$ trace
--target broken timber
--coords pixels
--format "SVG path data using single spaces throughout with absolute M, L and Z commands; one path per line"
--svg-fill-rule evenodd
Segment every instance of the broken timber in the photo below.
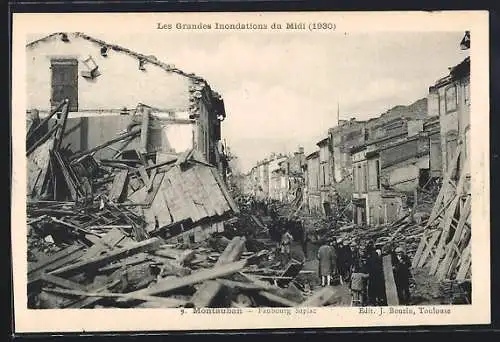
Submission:
M 387 302 L 388 306 L 395 306 L 399 305 L 399 300 L 396 287 L 393 270 L 392 263 L 391 255 L 385 255 L 383 258 L 383 267 L 385 283 L 385 287 Z
M 195 272 L 190 275 L 176 279 L 167 279 L 159 282 L 149 288 L 133 292 L 131 293 L 144 295 L 161 295 L 176 289 L 192 285 L 209 280 L 233 274 L 241 270 L 246 266 L 247 262 L 245 259 L 240 261 L 223 265 L 209 269 L 205 269 Z
M 63 267 L 51 272 L 51 274 L 63 276 L 67 277 L 84 271 L 89 268 L 97 268 L 105 264 L 123 257 L 150 250 L 157 248 L 162 243 L 160 239 L 156 238 L 153 238 L 133 244 L 133 245 L 115 250 L 106 255 L 100 256 L 87 260 L 83 260 L 74 264 L 64 267 Z

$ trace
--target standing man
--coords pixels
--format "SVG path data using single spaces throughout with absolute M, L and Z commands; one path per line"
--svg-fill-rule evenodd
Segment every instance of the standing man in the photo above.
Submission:
M 334 274 L 336 264 L 336 254 L 332 246 L 326 243 L 318 249 L 317 257 L 319 261 L 319 267 L 318 271 L 321 282 L 321 286 L 331 286 L 332 274 Z
M 359 252 L 357 243 L 354 241 L 353 240 L 350 244 L 350 260 L 349 267 L 351 267 L 353 265 L 358 263 L 359 261 Z
M 401 247 L 397 247 L 395 250 L 395 258 L 393 255 L 393 268 L 396 286 L 399 300 L 400 304 L 407 305 L 410 299 L 410 290 L 409 290 L 411 274 L 410 267 L 411 269 L 411 264 L 410 260 Z
M 350 270 L 352 263 L 352 255 L 351 250 L 349 245 L 349 241 L 345 240 L 343 241 L 342 254 L 342 260 L 343 258 L 342 267 L 342 275 L 344 282 L 348 282 L 350 278 Z

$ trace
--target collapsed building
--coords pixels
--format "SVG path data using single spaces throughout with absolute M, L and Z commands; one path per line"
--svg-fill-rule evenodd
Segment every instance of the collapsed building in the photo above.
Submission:
M 303 264 L 293 260 L 284 265 L 275 262 L 271 248 L 253 236 L 267 233 L 266 225 L 250 213 L 242 213 L 227 185 L 227 155 L 221 137 L 221 125 L 226 116 L 223 100 L 205 80 L 156 59 L 81 33 L 55 33 L 27 44 L 27 120 L 26 153 L 28 173 L 27 182 L 27 241 L 28 248 L 27 291 L 29 308 L 176 307 L 324 306 L 339 300 L 335 289 L 325 289 L 304 295 L 304 280 L 297 279 Z

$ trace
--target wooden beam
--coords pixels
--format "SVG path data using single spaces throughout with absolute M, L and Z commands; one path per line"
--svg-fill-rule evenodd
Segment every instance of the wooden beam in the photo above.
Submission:
M 142 108 L 142 127 L 141 125 L 140 150 L 139 148 L 140 153 L 145 154 L 148 152 L 149 130 L 149 125 L 151 109 L 147 108 Z
M 65 100 L 61 101 L 50 113 L 49 115 L 42 120 L 36 128 L 30 130 L 30 131 L 26 139 L 26 141 L 28 141 L 36 134 L 38 130 L 46 124 L 47 124 L 50 119 L 61 109 L 63 105 L 69 102 L 66 98 Z
M 192 297 L 190 302 L 195 308 L 210 307 L 213 302 L 224 286 L 219 282 L 211 280 L 203 283 L 200 287 Z
M 442 227 L 443 231 L 437 246 L 436 251 L 431 263 L 431 267 L 429 273 L 431 275 L 435 274 L 439 266 L 442 257 L 445 252 L 445 244 L 449 236 L 451 226 L 455 213 L 460 201 L 460 197 L 461 197 L 464 190 L 464 185 L 467 177 L 465 172 L 462 172 L 457 186 L 453 201 L 450 206 L 446 212 L 444 220 L 442 222 Z M 467 161 L 466 159 L 464 168 L 467 169 Z
M 238 236 L 233 238 L 229 244 L 226 247 L 223 252 L 219 257 L 216 263 L 216 266 L 225 264 L 233 262 L 239 259 L 245 247 L 245 243 L 246 239 Z
M 208 269 L 204 269 L 193 273 L 187 276 L 176 279 L 166 279 L 159 282 L 149 288 L 133 292 L 132 293 L 147 295 L 161 295 L 183 287 L 189 286 L 209 280 L 233 274 L 241 270 L 246 266 L 247 262 L 245 259 L 240 261 Z
M 85 286 L 80 284 L 60 277 L 45 273 L 41 276 L 41 280 L 47 283 L 49 283 L 58 286 L 62 288 L 73 290 L 83 291 L 87 290 Z
M 65 99 L 65 102 L 62 109 L 62 113 L 61 118 L 58 119 L 59 126 L 57 131 L 56 132 L 55 136 L 53 150 L 57 152 L 60 148 L 62 142 L 65 129 L 66 129 L 67 121 L 69 113 L 69 100 Z
M 69 277 L 69 276 L 77 274 L 90 268 L 94 268 L 96 269 L 104 265 L 121 258 L 143 252 L 155 249 L 163 243 L 160 238 L 152 238 L 133 244 L 133 245 L 111 251 L 109 254 L 92 258 L 93 259 L 84 260 L 68 266 L 60 268 L 51 272 L 51 274 Z
M 123 298 L 136 300 L 149 301 L 160 303 L 164 307 L 169 308 L 173 308 L 185 305 L 186 301 L 181 300 L 172 298 L 166 298 L 133 294 L 134 293 L 118 293 L 96 292 L 90 292 L 70 290 L 50 289 L 44 289 L 45 292 L 60 294 L 89 297 L 108 298 Z
M 72 161 L 81 157 L 87 154 L 91 154 L 100 150 L 106 147 L 122 140 L 136 136 L 140 133 L 141 128 L 137 126 L 132 128 L 130 132 L 127 133 L 114 138 L 95 147 L 88 150 L 77 153 L 71 156 L 70 161 Z
M 123 193 L 126 186 L 128 175 L 128 170 L 123 170 L 117 173 L 113 180 L 112 186 L 108 197 L 109 199 L 110 200 L 116 202 L 117 200 L 118 202 L 121 197 Z
M 445 256 L 443 260 L 439 266 L 436 274 L 439 279 L 445 279 L 449 274 L 450 268 L 452 261 L 455 256 L 460 257 L 462 251 L 457 248 L 462 238 L 462 236 L 466 222 L 470 214 L 471 196 L 468 196 L 465 204 L 461 212 L 460 218 L 457 224 L 452 240 L 447 244 L 445 252 Z
M 387 302 L 388 306 L 395 306 L 399 305 L 399 298 L 397 292 L 392 265 L 391 255 L 385 255 L 383 258 L 383 267 L 385 283 L 385 287 Z
M 441 230 L 437 230 L 432 233 L 430 238 L 428 241 L 424 241 L 425 245 L 425 247 L 420 259 L 418 262 L 417 267 L 423 267 L 425 264 L 428 258 L 431 253 L 434 246 L 441 234 Z
M 29 267 L 28 274 L 28 287 L 32 287 L 40 281 L 43 274 L 49 272 L 73 262 L 77 260 L 84 254 L 83 250 L 84 246 L 78 245 L 69 247 L 38 263 Z

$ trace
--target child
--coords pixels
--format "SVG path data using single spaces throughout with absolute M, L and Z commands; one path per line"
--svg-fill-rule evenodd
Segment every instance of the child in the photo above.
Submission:
M 367 297 L 367 289 L 369 274 L 364 270 L 358 264 L 354 264 L 352 268 L 351 281 L 350 287 L 351 291 L 353 306 L 365 306 L 366 301 Z

